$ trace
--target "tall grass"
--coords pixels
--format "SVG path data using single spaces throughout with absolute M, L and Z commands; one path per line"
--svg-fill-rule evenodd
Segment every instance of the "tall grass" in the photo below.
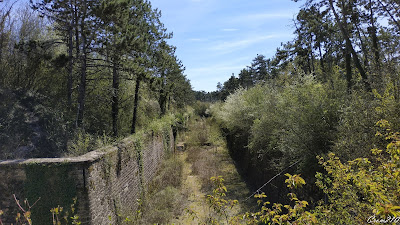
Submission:
M 147 193 L 145 195 L 145 199 L 142 203 L 141 208 L 141 215 L 138 221 L 133 222 L 133 224 L 167 224 L 169 220 L 180 215 L 186 206 L 187 200 L 186 202 L 187 196 L 180 191 L 182 183 L 183 169 L 183 160 L 180 159 L 173 155 L 170 155 L 169 158 L 164 161 L 157 175 L 149 185 Z

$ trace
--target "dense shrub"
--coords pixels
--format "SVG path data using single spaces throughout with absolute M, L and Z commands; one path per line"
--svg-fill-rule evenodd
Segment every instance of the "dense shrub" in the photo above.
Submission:
M 355 92 L 351 95 L 346 97 L 346 103 L 340 109 L 340 119 L 337 128 L 337 136 L 333 150 L 339 157 L 345 160 L 352 160 L 360 157 L 364 157 L 370 154 L 369 149 L 380 147 L 384 147 L 385 143 L 382 143 L 375 135 L 377 128 L 374 123 L 382 118 L 386 118 L 392 122 L 392 127 L 399 130 L 400 114 L 398 114 L 399 102 L 394 97 L 394 90 L 390 84 L 382 94 L 375 90 L 371 93 L 359 92 Z
M 4 89 L 0 88 L 0 159 L 10 159 L 36 157 L 56 157 L 61 155 L 62 151 L 66 148 L 67 138 L 69 135 L 68 129 L 70 125 L 67 121 L 66 115 L 49 106 L 46 97 L 37 93 L 30 91 L 14 90 Z
M 334 138 L 332 130 L 334 129 L 338 117 L 337 112 L 338 105 L 334 103 L 334 101 L 325 85 L 316 81 L 312 75 L 301 77 L 287 84 L 283 87 L 278 87 L 273 84 L 260 85 L 248 90 L 240 89 L 229 97 L 223 105 L 218 107 L 213 107 L 212 111 L 214 114 L 230 132 L 238 131 L 245 134 L 248 138 L 247 148 L 251 155 L 251 162 L 259 167 L 271 169 L 278 171 L 284 168 L 295 161 L 303 158 L 303 163 L 302 170 L 311 168 L 308 161 L 314 161 L 316 155 L 328 150 Z
M 209 103 L 197 101 L 193 104 L 194 112 L 197 115 L 201 117 L 205 117 L 209 116 L 208 112 L 207 108 L 208 109 L 210 104 Z
M 211 106 L 211 112 L 225 132 L 231 154 L 240 164 L 250 182 L 258 186 L 264 183 L 280 171 L 288 169 L 293 173 L 300 173 L 313 184 L 315 171 L 323 171 L 316 158 L 317 154 L 323 156 L 330 150 L 343 160 L 348 161 L 356 158 L 370 156 L 370 149 L 383 147 L 387 144 L 375 136 L 377 129 L 374 123 L 383 117 L 393 122 L 392 128 L 399 129 L 400 120 L 398 112 L 399 100 L 394 98 L 395 94 L 394 88 L 389 83 L 382 93 L 376 90 L 370 92 L 356 88 L 350 93 L 346 92 L 345 82 L 338 78 L 340 73 L 336 72 L 330 82 L 321 83 L 312 75 L 299 74 L 298 76 L 279 78 L 254 87 L 249 89 L 239 89 L 233 94 L 228 97 L 224 103 L 218 103 Z M 277 178 L 267 190 L 275 196 L 282 195 L 281 188 L 282 178 Z M 304 194 L 314 200 L 318 198 L 315 185 L 308 185 Z M 290 167 L 293 163 L 297 166 Z
M 287 194 L 291 202 L 287 204 L 277 203 L 272 204 L 268 201 L 264 201 L 267 195 L 263 193 L 258 193 L 254 196 L 259 199 L 259 209 L 254 212 L 247 212 L 242 215 L 229 216 L 230 208 L 239 202 L 227 199 L 225 194 L 227 190 L 221 177 L 212 178 L 215 184 L 213 194 L 207 197 L 208 203 L 218 216 L 214 219 L 213 224 L 239 224 L 350 224 L 378 224 L 382 223 L 397 224 L 400 220 L 400 184 L 399 167 L 400 141 L 399 132 L 394 132 L 387 120 L 381 120 L 375 124 L 379 126 L 376 137 L 389 143 L 382 149 L 375 148 L 371 150 L 371 156 L 367 158 L 359 158 L 343 163 L 335 154 L 330 153 L 325 157 L 318 157 L 319 163 L 323 168 L 324 173 L 316 173 L 317 185 L 325 194 L 324 198 L 321 198 L 317 206 L 312 206 L 306 201 L 299 199 L 295 193 L 307 182 L 299 175 L 284 174 L 288 177 L 285 182 L 292 193 Z M 379 162 L 376 166 L 373 162 Z

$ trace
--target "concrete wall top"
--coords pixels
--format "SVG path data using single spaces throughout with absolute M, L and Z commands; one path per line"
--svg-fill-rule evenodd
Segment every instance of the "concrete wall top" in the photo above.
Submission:
M 0 160 L 0 167 L 22 167 L 28 164 L 44 164 L 42 165 L 51 164 L 60 164 L 64 163 L 73 164 L 82 164 L 95 162 L 99 160 L 106 155 L 118 151 L 118 147 L 122 145 L 123 146 L 129 145 L 133 143 L 132 139 L 128 137 L 115 144 L 111 146 L 102 147 L 102 148 L 92 151 L 80 156 L 72 157 L 50 158 L 34 158 L 24 159 L 4 160 Z

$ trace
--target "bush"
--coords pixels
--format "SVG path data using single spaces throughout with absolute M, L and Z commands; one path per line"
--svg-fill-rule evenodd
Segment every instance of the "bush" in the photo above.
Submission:
M 317 165 L 315 156 L 329 150 L 334 138 L 334 131 L 338 118 L 338 105 L 326 86 L 315 80 L 312 75 L 305 75 L 286 83 L 284 87 L 279 87 L 272 83 L 256 86 L 248 90 L 240 89 L 228 97 L 225 103 L 220 106 L 212 107 L 211 111 L 227 130 L 231 134 L 242 137 L 242 141 L 247 139 L 245 146 L 250 155 L 248 159 L 254 168 L 260 170 L 279 171 L 298 160 L 302 161 L 299 173 L 313 174 Z
M 187 137 L 188 135 L 187 142 L 188 144 L 194 146 L 201 146 L 209 143 L 209 128 L 206 123 L 206 119 L 204 118 L 198 118 L 198 117 L 194 120 L 197 120 L 191 122 L 188 127 L 189 131 L 188 133 L 187 131 Z
M 65 150 L 70 127 L 65 114 L 54 108 L 49 106 L 48 99 L 44 96 L 33 92 L 18 90 L 13 91 L 0 88 L 0 159 L 30 158 L 33 157 L 59 157 L 64 149 Z
M 394 97 L 394 90 L 390 84 L 383 93 L 379 94 L 375 89 L 373 93 L 353 92 L 347 99 L 346 104 L 341 107 L 340 118 L 337 128 L 337 136 L 333 150 L 342 160 L 352 160 L 356 158 L 363 157 L 370 155 L 369 149 L 386 146 L 375 135 L 377 128 L 374 124 L 381 118 L 386 118 L 386 119 L 394 122 L 392 125 L 393 129 L 400 129 L 400 114 L 398 114 L 399 102 Z
M 400 219 L 400 180 L 400 133 L 392 130 L 388 121 L 380 120 L 377 124 L 381 131 L 376 134 L 379 138 L 389 141 L 385 149 L 372 149 L 370 158 L 359 158 L 343 163 L 333 153 L 329 153 L 327 158 L 318 157 L 320 163 L 324 169 L 324 173 L 316 173 L 317 185 L 325 194 L 325 198 L 320 200 L 318 206 L 312 208 L 307 201 L 298 199 L 294 191 L 305 184 L 305 180 L 298 175 L 284 174 L 288 177 L 285 182 L 291 191 L 288 196 L 290 200 L 289 204 L 263 202 L 267 196 L 263 193 L 258 193 L 254 196 L 259 199 L 259 209 L 255 212 L 247 212 L 242 215 L 230 216 L 229 209 L 238 201 L 226 199 L 225 194 L 227 190 L 221 177 L 212 178 L 215 184 L 213 194 L 207 197 L 209 205 L 218 215 L 212 224 L 221 224 L 224 220 L 229 224 L 350 224 L 369 224 L 384 223 L 397 224 Z M 373 162 L 378 162 L 375 166 Z
M 400 139 L 399 132 L 394 132 L 389 124 L 387 120 L 380 120 L 377 124 L 380 128 L 376 135 L 382 140 L 386 140 L 387 144 L 384 149 L 375 148 L 371 150 L 372 155 L 368 158 L 358 158 L 343 164 L 333 153 L 328 155 L 327 159 L 319 157 L 320 162 L 326 170 L 327 174 L 317 173 L 318 180 L 317 184 L 324 192 L 327 196 L 327 204 L 322 203 L 315 209 L 315 213 L 321 222 L 327 224 L 357 224 L 374 223 L 382 219 L 395 218 L 400 216 L 400 183 L 399 168 L 400 160 Z
M 178 160 L 175 156 L 171 156 L 166 160 L 164 160 L 162 164 L 158 174 L 153 180 L 150 186 L 149 191 L 150 192 L 152 192 L 153 188 L 155 191 L 157 188 L 170 186 L 175 188 L 179 188 L 181 185 L 182 179 L 183 161 L 179 159 Z
M 209 115 L 207 109 L 208 109 L 210 105 L 209 103 L 197 101 L 194 105 L 193 108 L 194 106 L 194 111 L 195 115 L 197 115 L 201 117 L 208 117 Z

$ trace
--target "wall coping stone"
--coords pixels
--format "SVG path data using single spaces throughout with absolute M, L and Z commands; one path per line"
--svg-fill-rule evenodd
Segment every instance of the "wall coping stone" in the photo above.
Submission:
M 108 146 L 103 147 L 80 156 L 72 157 L 48 158 L 34 158 L 22 159 L 4 160 L 0 160 L 0 167 L 9 167 L 16 168 L 31 164 L 53 165 L 56 164 L 81 164 L 92 163 L 97 161 L 101 159 L 106 155 L 111 154 L 116 151 L 121 147 L 132 144 L 134 142 L 130 136 L 126 138 Z

